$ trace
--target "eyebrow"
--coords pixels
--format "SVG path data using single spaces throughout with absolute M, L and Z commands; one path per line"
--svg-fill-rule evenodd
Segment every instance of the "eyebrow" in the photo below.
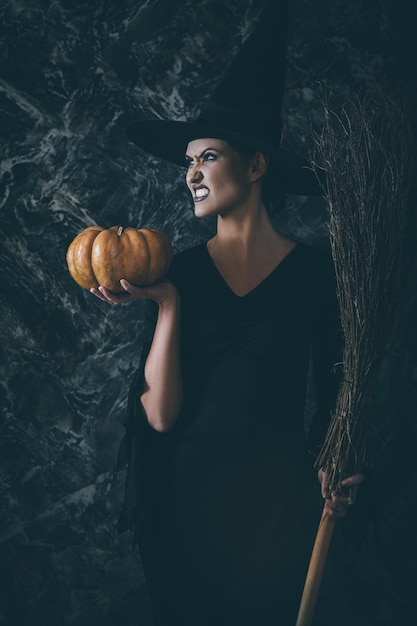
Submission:
M 206 147 L 198 156 L 198 158 L 201 158 L 206 152 L 210 151 L 214 151 L 220 154 L 223 152 L 220 149 L 212 147 Z M 186 153 L 185 156 L 185 160 L 192 160 L 192 157 Z

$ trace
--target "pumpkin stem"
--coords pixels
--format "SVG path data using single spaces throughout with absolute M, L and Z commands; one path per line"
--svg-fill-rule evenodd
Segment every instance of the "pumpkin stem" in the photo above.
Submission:
M 123 227 L 121 226 L 118 228 L 117 235 L 120 236 L 123 230 Z

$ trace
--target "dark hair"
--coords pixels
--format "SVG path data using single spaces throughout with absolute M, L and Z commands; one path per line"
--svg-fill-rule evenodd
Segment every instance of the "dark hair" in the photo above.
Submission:
M 276 213 L 284 209 L 286 198 L 286 193 L 282 179 L 282 174 L 278 165 L 274 159 L 267 155 L 269 161 L 267 170 L 262 179 L 262 199 L 269 213 Z M 246 145 L 228 142 L 238 153 L 247 158 L 251 158 L 259 151 L 254 148 Z

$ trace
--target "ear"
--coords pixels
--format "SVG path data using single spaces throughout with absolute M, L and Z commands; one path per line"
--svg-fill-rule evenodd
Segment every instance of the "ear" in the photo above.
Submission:
M 255 182 L 261 178 L 266 172 L 268 168 L 269 163 L 269 159 L 266 155 L 261 152 L 256 152 L 252 160 L 250 172 L 252 182 Z

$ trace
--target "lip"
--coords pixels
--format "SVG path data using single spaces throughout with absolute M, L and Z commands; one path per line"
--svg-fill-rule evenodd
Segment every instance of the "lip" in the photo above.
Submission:
M 205 200 L 208 196 L 210 192 L 207 186 L 203 185 L 193 185 L 192 189 L 193 193 L 193 199 L 194 203 L 197 203 Z M 204 196 L 198 197 L 195 195 L 198 189 L 207 189 L 208 193 Z

